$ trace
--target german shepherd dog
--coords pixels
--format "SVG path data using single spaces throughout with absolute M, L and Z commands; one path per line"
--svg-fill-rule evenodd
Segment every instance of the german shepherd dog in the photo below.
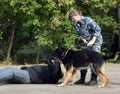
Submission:
M 54 52 L 54 56 L 55 56 L 60 59 L 65 67 L 66 71 L 65 77 L 62 83 L 57 85 L 59 86 L 63 86 L 67 84 L 70 77 L 72 74 L 72 82 L 68 84 L 70 85 L 73 85 L 76 81 L 76 72 L 78 69 L 82 69 L 91 68 L 97 76 L 98 75 L 103 81 L 104 82 L 97 87 L 105 87 L 108 83 L 109 79 L 108 78 L 104 73 L 104 71 L 105 65 L 104 60 L 101 55 L 97 52 L 91 50 L 85 49 L 78 51 L 67 49 L 64 47 L 62 46 L 64 45 L 59 45 L 57 49 Z

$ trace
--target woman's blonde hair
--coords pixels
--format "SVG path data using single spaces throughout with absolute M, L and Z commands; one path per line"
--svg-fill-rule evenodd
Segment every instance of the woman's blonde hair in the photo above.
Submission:
M 69 18 L 71 18 L 76 15 L 78 15 L 82 16 L 82 12 L 75 9 L 71 9 L 73 10 L 70 10 L 69 14 Z

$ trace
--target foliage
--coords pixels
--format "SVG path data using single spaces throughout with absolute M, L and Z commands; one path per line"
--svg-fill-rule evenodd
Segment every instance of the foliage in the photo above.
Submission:
M 7 51 L 10 40 L 13 27 L 12 27 L 14 23 L 16 26 L 15 31 L 16 29 L 14 41 L 12 49 L 11 55 L 14 56 L 20 48 L 28 44 L 28 43 L 32 43 L 37 41 L 37 46 L 42 45 L 47 49 L 51 51 L 55 49 L 55 48 L 59 42 L 63 42 L 64 43 L 66 47 L 72 47 L 73 45 L 74 40 L 76 37 L 76 33 L 72 23 L 68 18 L 68 13 L 71 8 L 75 8 L 81 10 L 82 10 L 84 16 L 89 16 L 92 18 L 102 27 L 104 39 L 104 43 L 110 45 L 112 44 L 108 42 L 112 40 L 108 40 L 109 37 L 118 31 L 118 25 L 116 22 L 116 11 L 111 11 L 116 9 L 118 3 L 117 0 L 0 0 L 0 6 L 1 10 L 0 15 L 0 50 L 3 52 L 1 53 L 5 55 L 7 54 L 6 50 Z M 107 49 L 105 45 L 103 49 Z
M 15 35 L 14 44 L 12 50 L 12 54 L 16 53 L 17 51 L 20 47 L 21 46 L 33 40 L 31 39 L 34 39 L 34 30 L 36 30 L 37 25 L 39 28 L 39 16 L 35 14 L 35 10 L 36 10 L 41 6 L 32 0 L 26 0 L 28 1 L 22 0 L 2 0 L 1 2 L 0 0 L 0 5 L 2 12 L 0 14 L 0 18 L 1 24 L 0 24 L 2 35 L 1 34 L 2 39 L 0 45 L 1 43 L 1 47 L 4 52 L 4 54 L 6 54 L 6 50 L 7 51 L 11 36 L 13 26 L 12 28 L 13 23 L 14 24 L 16 24 L 16 29 L 15 27 L 16 32 Z

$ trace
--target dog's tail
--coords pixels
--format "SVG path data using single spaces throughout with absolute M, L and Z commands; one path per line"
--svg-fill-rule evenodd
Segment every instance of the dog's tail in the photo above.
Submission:
M 112 57 L 108 56 L 102 55 L 102 57 L 105 61 L 110 59 Z
M 118 59 L 120 52 L 120 51 L 117 51 L 116 53 L 111 56 L 102 56 L 105 61 L 116 61 Z

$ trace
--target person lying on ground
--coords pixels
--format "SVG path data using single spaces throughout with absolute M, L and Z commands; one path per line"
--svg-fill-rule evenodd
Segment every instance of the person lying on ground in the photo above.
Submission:
M 24 66 L 19 69 L 20 68 L 9 67 L 5 67 L 7 68 L 0 69 L 0 83 L 6 82 L 9 83 L 24 84 L 54 84 L 58 82 L 63 76 L 63 73 L 61 69 L 60 64 L 58 59 L 54 57 L 53 57 L 48 60 L 51 62 L 47 62 L 47 65 L 42 65 L 30 66 L 28 67 Z

